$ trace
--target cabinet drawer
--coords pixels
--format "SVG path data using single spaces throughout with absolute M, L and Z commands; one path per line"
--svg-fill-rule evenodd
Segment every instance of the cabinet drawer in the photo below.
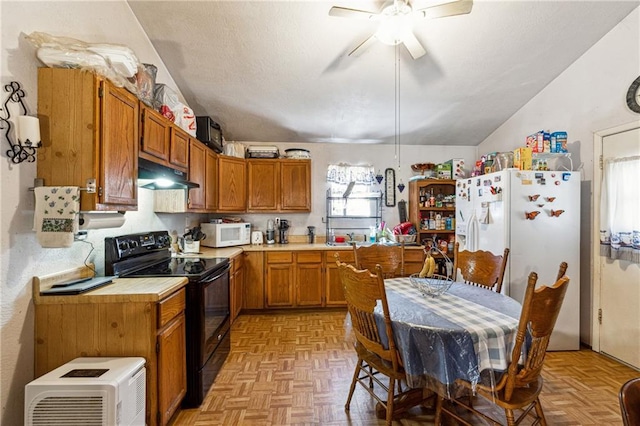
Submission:
M 268 253 L 267 254 L 267 263 L 292 263 L 293 261 L 293 256 L 292 252 L 270 252 Z
M 336 259 L 335 256 L 337 253 L 341 262 L 348 263 L 354 263 L 355 259 L 353 249 L 349 250 L 344 250 L 326 251 L 326 259 L 327 265 L 331 264 L 335 266 Z
M 318 251 L 319 252 L 298 252 L 296 256 L 297 256 L 297 263 L 321 263 L 322 261 L 322 253 Z
M 185 291 L 184 288 L 159 302 L 158 311 L 158 328 L 162 328 L 166 324 L 185 309 Z
M 405 262 L 422 262 L 424 258 L 424 254 L 423 250 L 413 249 L 406 249 L 404 253 Z

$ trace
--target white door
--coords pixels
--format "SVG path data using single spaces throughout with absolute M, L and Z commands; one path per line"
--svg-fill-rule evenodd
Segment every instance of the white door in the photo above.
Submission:
M 601 351 L 637 368 L 640 368 L 640 265 L 628 261 L 614 260 L 599 256 L 599 266 L 601 322 L 599 334 Z M 607 136 L 602 138 L 602 149 L 603 159 L 612 158 L 617 158 L 640 155 L 640 128 L 636 128 Z M 594 200 L 595 210 L 599 211 L 600 199 Z

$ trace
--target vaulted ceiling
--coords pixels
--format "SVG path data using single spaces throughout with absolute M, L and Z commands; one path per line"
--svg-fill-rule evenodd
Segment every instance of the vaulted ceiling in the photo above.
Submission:
M 414 23 L 414 35 L 427 51 L 426 55 L 414 60 L 402 44 L 396 47 L 375 42 L 357 56 L 347 55 L 377 30 L 377 21 L 328 16 L 332 6 L 379 12 L 388 2 L 362 0 L 304 1 L 129 1 L 130 6 L 196 115 L 208 115 L 221 124 L 226 139 L 230 141 L 392 143 L 398 133 L 402 144 L 424 144 L 477 145 L 578 58 L 637 6 L 638 1 L 561 1 L 475 0 L 470 14 L 433 19 L 421 18 Z M 436 5 L 432 0 L 413 0 L 410 4 L 416 9 Z

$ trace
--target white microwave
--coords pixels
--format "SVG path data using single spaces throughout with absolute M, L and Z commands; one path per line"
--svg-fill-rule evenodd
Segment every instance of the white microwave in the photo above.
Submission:
M 206 234 L 206 238 L 199 243 L 204 246 L 217 248 L 241 245 L 246 245 L 250 244 L 251 227 L 251 223 L 201 223 L 201 229 L 204 234 Z

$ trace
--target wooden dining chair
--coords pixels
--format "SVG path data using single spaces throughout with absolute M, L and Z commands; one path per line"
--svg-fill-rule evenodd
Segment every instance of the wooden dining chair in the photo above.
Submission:
M 508 426 L 517 425 L 528 415 L 535 416 L 536 424 L 547 425 L 539 398 L 543 385 L 543 379 L 541 373 L 550 337 L 555 325 L 570 279 L 565 276 L 556 281 L 552 287 L 544 286 L 536 289 L 537 275 L 534 271 L 529 276 L 513 350 L 511 354 L 511 361 L 506 372 L 494 385 L 474 384 L 460 379 L 455 383 L 468 390 L 473 390 L 489 402 L 503 408 Z M 466 403 L 461 399 L 447 399 L 448 404 L 444 404 L 445 397 L 439 396 L 436 405 L 435 425 L 439 425 L 444 412 L 466 425 L 472 425 L 456 412 L 452 407 L 460 407 L 494 424 L 504 424 Z M 528 345 L 524 360 L 519 359 L 526 341 Z M 518 410 L 519 418 L 515 418 L 514 410 Z
M 623 422 L 624 426 L 635 426 L 640 425 L 640 377 L 637 377 L 626 382 L 621 388 L 619 392 L 619 399 Z
M 405 373 L 395 342 L 385 290 L 382 268 L 378 265 L 374 269 L 375 275 L 368 270 L 357 270 L 351 265 L 337 262 L 354 334 L 356 339 L 355 346 L 358 359 L 352 380 L 345 408 L 348 412 L 350 403 L 357 384 L 361 385 L 386 409 L 386 424 L 390 426 L 394 412 L 394 398 L 402 396 L 401 381 L 405 379 Z M 374 316 L 374 311 L 379 302 L 381 306 L 385 327 L 386 340 L 382 338 Z M 372 385 L 374 382 L 386 391 L 387 397 L 386 401 L 377 395 Z M 377 377 L 381 374 L 388 377 L 388 384 L 384 383 Z M 384 341 L 388 342 L 385 346 Z
M 364 270 L 375 271 L 376 264 L 382 266 L 383 278 L 391 278 L 405 276 L 404 267 L 404 244 L 396 246 L 377 244 L 370 245 L 354 246 L 355 265 L 357 269 Z
M 509 253 L 509 249 L 505 248 L 503 255 L 495 255 L 488 251 L 481 250 L 475 251 L 459 250 L 459 242 L 455 243 L 454 254 L 453 279 L 468 284 L 493 290 L 499 293 L 501 292 L 503 280 Z
M 568 266 L 567 262 L 563 262 L 565 261 L 561 262 L 556 279 L 556 281 L 565 276 Z

